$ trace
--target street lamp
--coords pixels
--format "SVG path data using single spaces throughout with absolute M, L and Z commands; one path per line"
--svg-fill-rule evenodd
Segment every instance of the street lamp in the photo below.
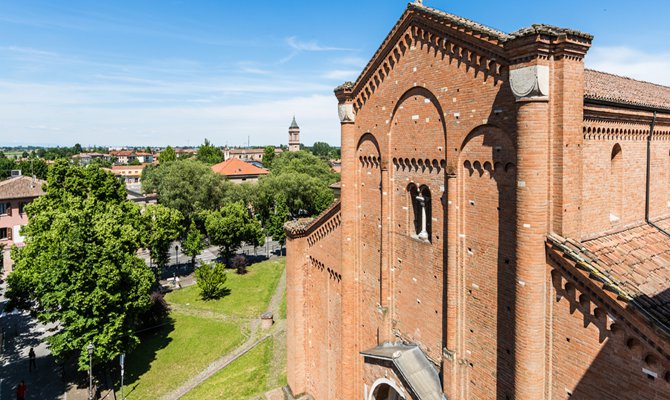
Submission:
M 93 400 L 92 383 L 92 357 L 94 348 L 93 344 L 89 342 L 89 343 L 86 348 L 88 353 L 89 359 L 89 400 Z
M 180 269 L 178 259 L 178 254 L 179 246 L 177 245 L 175 245 L 176 265 L 177 263 L 177 271 L 178 273 Z

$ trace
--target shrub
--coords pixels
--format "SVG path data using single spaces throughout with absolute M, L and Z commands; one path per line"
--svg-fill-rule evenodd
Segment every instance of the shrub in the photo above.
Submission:
M 229 291 L 225 284 L 226 280 L 225 265 L 221 263 L 207 263 L 203 262 L 195 271 L 195 275 L 197 283 L 201 291 L 201 296 L 203 300 L 217 299 L 227 295 Z
M 247 272 L 248 261 L 246 257 L 243 255 L 238 254 L 234 257 L 233 258 L 231 263 L 233 268 L 235 268 L 238 274 L 246 274 Z
M 142 315 L 141 320 L 141 324 L 143 328 L 151 327 L 157 325 L 162 322 L 169 315 L 170 307 L 164 297 L 162 293 L 158 291 L 152 292 L 150 297 L 151 305 L 149 309 Z

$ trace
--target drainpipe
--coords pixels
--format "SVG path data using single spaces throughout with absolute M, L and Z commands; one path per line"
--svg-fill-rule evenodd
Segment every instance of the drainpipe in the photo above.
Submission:
M 652 121 L 650 127 L 650 132 L 647 138 L 646 168 L 646 186 L 645 209 L 645 222 L 651 226 L 655 228 L 666 235 L 670 237 L 670 232 L 657 225 L 650 220 L 650 190 L 651 168 L 651 147 L 655 126 L 657 116 L 657 112 L 654 110 Z

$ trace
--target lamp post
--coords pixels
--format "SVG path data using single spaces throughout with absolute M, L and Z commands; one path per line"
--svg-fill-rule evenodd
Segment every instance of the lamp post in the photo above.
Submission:
M 89 342 L 89 343 L 86 348 L 88 353 L 89 359 L 89 400 L 93 400 L 92 381 L 92 357 L 94 348 L 93 344 Z
M 179 272 L 179 268 L 178 255 L 179 246 L 177 245 L 175 245 L 175 254 L 176 258 L 177 272 Z

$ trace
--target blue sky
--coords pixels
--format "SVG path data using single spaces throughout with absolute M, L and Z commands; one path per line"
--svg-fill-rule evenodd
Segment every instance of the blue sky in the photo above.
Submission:
M 103 145 L 197 145 L 207 138 L 219 145 L 260 145 L 285 143 L 291 118 L 295 113 L 305 145 L 321 140 L 339 146 L 339 126 L 332 88 L 346 80 L 354 80 L 407 6 L 405 1 L 195 1 L 64 1 L 4 0 L 0 2 L 0 146 L 25 144 L 48 145 L 96 144 Z M 670 29 L 666 23 L 670 3 L 658 1 L 494 1 L 463 1 L 427 0 L 423 3 L 508 32 L 538 22 L 580 29 L 596 35 L 586 62 L 589 67 L 670 85 Z

